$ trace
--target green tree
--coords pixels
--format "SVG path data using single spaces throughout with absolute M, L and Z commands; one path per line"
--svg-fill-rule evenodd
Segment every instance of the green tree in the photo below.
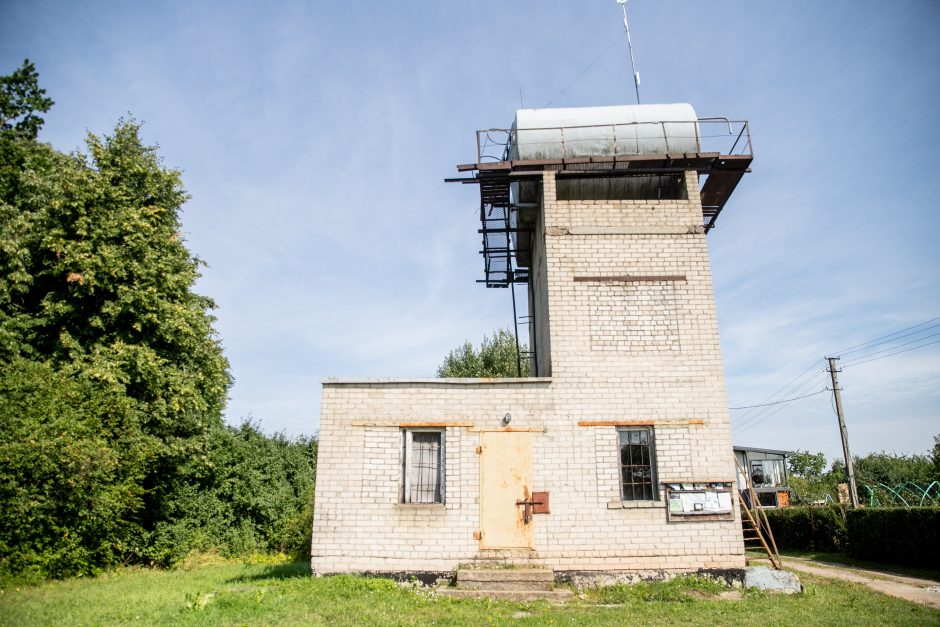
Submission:
M 871 454 L 855 459 L 854 465 L 858 484 L 867 484 L 873 486 L 879 483 L 893 487 L 907 482 L 922 483 L 928 483 L 934 478 L 932 459 L 925 455 L 900 455 L 881 452 Z
M 509 329 L 497 329 L 492 336 L 485 336 L 478 350 L 469 341 L 449 353 L 437 371 L 437 377 L 481 378 L 486 377 L 519 377 L 515 336 Z M 523 358 L 521 365 L 521 377 L 530 376 L 530 364 L 528 359 Z M 520 349 L 524 352 L 528 349 L 523 344 Z
M 830 491 L 830 486 L 824 475 L 827 461 L 823 452 L 813 453 L 806 451 L 798 450 L 793 452 L 788 456 L 789 476 L 789 484 L 794 496 L 794 500 L 802 502 L 812 502 L 825 499 L 826 494 Z
M 3 80 L 3 127 L 0 131 L 0 380 L 14 395 L 2 396 L 0 451 L 3 496 L 12 495 L 23 503 L 43 501 L 47 505 L 33 512 L 1 508 L 0 542 L 14 542 L 21 558 L 51 573 L 91 571 L 109 563 L 98 552 L 62 568 L 46 567 L 60 538 L 10 535 L 17 527 L 53 528 L 52 519 L 71 520 L 67 502 L 42 496 L 49 487 L 30 469 L 31 459 L 50 469 L 62 461 L 58 484 L 72 487 L 74 499 L 89 499 L 109 485 L 126 495 L 126 507 L 115 507 L 114 527 L 139 540 L 134 547 L 122 545 L 121 534 L 83 523 L 65 527 L 77 546 L 110 546 L 116 555 L 126 550 L 140 556 L 141 542 L 165 518 L 168 499 L 188 481 L 182 474 L 195 459 L 206 463 L 211 434 L 222 427 L 221 413 L 230 381 L 228 365 L 213 327 L 212 301 L 193 292 L 201 262 L 188 251 L 180 236 L 179 210 L 187 198 L 178 172 L 162 166 L 154 148 L 143 144 L 136 121 L 120 120 L 112 135 L 87 138 L 88 154 L 63 154 L 35 140 L 42 121 L 36 114 L 52 105 L 39 89 L 34 68 L 29 63 Z M 19 437 L 32 431 L 41 457 L 24 455 Z M 17 413 L 16 397 L 21 407 L 67 405 L 58 411 Z M 101 465 L 103 458 L 114 462 L 115 483 L 109 484 Z M 64 397 L 54 386 L 70 391 Z
M 790 474 L 809 479 L 815 479 L 821 477 L 826 468 L 827 460 L 823 452 L 819 452 L 814 454 L 807 451 L 798 450 L 791 453 L 788 458 L 788 462 Z
M 65 155 L 39 143 L 28 149 L 13 196 L 0 199 L 1 267 L 8 272 L 0 280 L 0 354 L 7 358 L 22 357 L 46 362 L 69 374 L 114 385 L 136 403 L 144 418 L 140 429 L 163 444 L 145 481 L 148 514 L 159 515 L 161 498 L 173 488 L 174 468 L 192 455 L 200 454 L 210 428 L 219 425 L 229 383 L 228 366 L 212 326 L 212 301 L 191 291 L 200 265 L 181 242 L 178 213 L 186 197 L 178 172 L 161 167 L 154 148 L 143 145 L 139 137 L 139 125 L 132 121 L 121 121 L 111 136 L 88 138 L 89 155 Z
M 52 104 L 39 88 L 34 67 L 29 63 L 3 80 L 2 125 L 0 132 L 0 504 L 0 572 L 57 576 L 91 573 L 124 562 L 169 564 L 194 550 L 218 550 L 225 554 L 253 551 L 309 552 L 317 440 L 264 435 L 256 425 L 224 426 L 221 415 L 230 381 L 228 365 L 213 327 L 212 301 L 193 292 L 201 262 L 188 251 L 180 236 L 179 211 L 187 198 L 178 172 L 162 166 L 155 149 L 142 143 L 137 122 L 122 119 L 111 135 L 87 137 L 87 154 L 63 154 L 36 140 L 42 113 Z
M 25 59 L 22 66 L 10 75 L 0 77 L 0 131 L 12 131 L 28 139 L 35 139 L 44 121 L 38 114 L 47 112 L 55 102 L 45 96 L 46 91 L 38 86 L 38 74 L 33 63 Z

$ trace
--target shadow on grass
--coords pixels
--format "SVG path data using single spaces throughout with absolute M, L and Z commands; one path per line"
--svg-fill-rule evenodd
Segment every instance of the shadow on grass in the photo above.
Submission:
M 797 551 L 785 550 L 781 552 L 784 558 L 794 557 L 812 560 L 821 563 L 875 571 L 884 574 L 918 578 L 940 582 L 940 570 L 936 569 L 875 562 L 855 558 L 843 553 L 808 551 Z
M 295 562 L 271 565 L 264 567 L 262 571 L 248 572 L 228 580 L 230 582 L 237 582 L 279 580 L 301 577 L 309 577 L 311 573 L 310 563 L 306 561 L 297 561 Z

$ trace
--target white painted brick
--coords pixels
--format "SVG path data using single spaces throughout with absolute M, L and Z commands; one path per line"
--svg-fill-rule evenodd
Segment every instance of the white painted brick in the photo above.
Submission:
M 479 543 L 471 537 L 479 527 L 478 428 L 497 428 L 504 413 L 512 413 L 512 426 L 545 429 L 533 437 L 531 489 L 550 491 L 552 514 L 533 518 L 534 562 L 565 570 L 651 570 L 672 572 L 744 566 L 740 521 L 667 523 L 662 500 L 655 507 L 607 509 L 620 494 L 616 427 L 578 427 L 578 421 L 621 420 L 673 421 L 655 427 L 658 478 L 663 482 L 734 481 L 729 423 L 708 255 L 698 199 L 659 201 L 556 201 L 553 174 L 546 173 L 543 184 L 544 199 L 534 239 L 530 298 L 539 374 L 552 380 L 494 381 L 485 384 L 382 382 L 324 383 L 312 551 L 314 572 L 452 570 L 457 564 L 480 558 Z M 473 428 L 446 428 L 445 505 L 433 506 L 400 505 L 401 433 L 395 422 L 472 422 Z M 574 282 L 574 276 L 685 275 L 683 282 L 627 283 Z M 688 189 L 697 189 L 697 175 L 687 172 Z M 353 426 L 381 420 L 390 426 Z M 705 421 L 703 425 L 688 425 L 690 419 Z

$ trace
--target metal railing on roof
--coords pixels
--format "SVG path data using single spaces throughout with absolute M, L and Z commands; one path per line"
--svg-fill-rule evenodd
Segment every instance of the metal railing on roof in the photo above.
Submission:
M 574 125 L 553 127 L 518 129 L 485 129 L 477 131 L 477 163 L 508 161 L 512 156 L 512 148 L 527 134 L 557 133 L 558 140 L 539 141 L 545 152 L 564 158 L 588 156 L 633 156 L 639 154 L 662 154 L 674 152 L 688 152 L 689 143 L 694 142 L 700 153 L 718 153 L 722 155 L 753 155 L 748 121 L 709 117 L 694 121 L 665 121 L 594 125 Z M 606 148 L 598 155 L 585 155 L 585 146 L 597 146 L 599 135 L 609 139 Z M 588 130 L 600 131 L 592 137 L 583 137 Z M 654 144 L 664 150 L 650 152 L 648 148 Z

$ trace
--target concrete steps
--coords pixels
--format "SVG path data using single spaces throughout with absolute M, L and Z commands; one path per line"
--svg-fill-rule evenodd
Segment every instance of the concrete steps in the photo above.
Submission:
M 456 587 L 439 587 L 438 594 L 459 598 L 488 598 L 513 601 L 547 600 L 556 603 L 562 603 L 571 598 L 573 592 L 564 588 L 555 589 L 554 574 L 552 570 L 541 568 L 462 568 L 457 570 Z

